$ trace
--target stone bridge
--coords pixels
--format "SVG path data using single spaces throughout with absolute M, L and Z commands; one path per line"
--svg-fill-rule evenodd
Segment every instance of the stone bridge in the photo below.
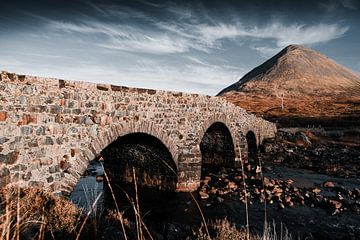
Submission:
M 66 194 L 70 193 L 91 160 L 101 157 L 104 161 L 105 169 L 109 170 L 111 179 L 120 178 L 125 179 L 131 177 L 129 169 L 142 168 L 135 173 L 142 175 L 144 184 L 164 186 L 170 182 L 171 188 L 177 191 L 194 191 L 200 184 L 202 164 L 238 166 L 242 160 L 247 161 L 248 147 L 247 134 L 253 136 L 253 142 L 259 143 L 265 138 L 275 137 L 276 125 L 255 116 L 221 98 L 195 94 L 124 87 L 11 74 L 6 72 L 1 72 L 0 79 L 0 186 L 17 183 L 23 186 L 41 187 L 54 192 Z

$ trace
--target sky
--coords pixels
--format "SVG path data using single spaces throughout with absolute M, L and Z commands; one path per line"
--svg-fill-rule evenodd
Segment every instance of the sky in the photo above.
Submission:
M 0 9 L 0 70 L 23 74 L 119 85 L 133 87 L 170 90 L 213 95 L 235 82 L 248 72 L 268 59 L 289 44 L 299 44 L 315 49 L 355 72 L 360 73 L 360 0 L 323 0 L 313 1 L 277 0 L 225 1 L 197 0 L 191 1 L 129 0 L 125 1 L 105 0 L 41 0 L 35 1 L 1 0 Z

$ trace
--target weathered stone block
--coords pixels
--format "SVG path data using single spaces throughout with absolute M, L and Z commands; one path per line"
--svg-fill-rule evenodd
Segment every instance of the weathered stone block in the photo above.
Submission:
M 54 182 L 49 186 L 49 190 L 52 192 L 59 191 L 61 187 L 61 184 L 58 182 Z
M 0 163 L 1 163 L 10 164 L 8 165 L 16 163 L 19 157 L 19 151 L 16 150 L 16 151 L 11 152 L 7 154 L 0 154 Z
M 21 134 L 26 135 L 32 134 L 33 132 L 33 128 L 29 126 L 25 126 L 21 127 Z
M 36 138 L 32 138 L 28 143 L 28 146 L 31 148 L 38 147 L 39 146 L 38 141 Z
M 0 137 L 0 144 L 3 144 L 7 142 L 8 140 L 9 142 L 9 138 L 4 137 Z
M 39 159 L 40 163 L 41 166 L 46 165 L 52 165 L 54 161 L 52 161 L 54 160 L 50 158 L 47 158 L 43 159 Z
M 37 115 L 35 114 L 25 114 L 21 117 L 23 118 L 18 122 L 18 125 L 24 125 L 33 123 L 36 124 L 37 122 Z
M 60 90 L 61 88 L 65 88 L 65 80 L 59 79 L 59 86 Z
M 1 167 L 0 170 L 0 187 L 5 187 L 9 182 L 10 184 L 10 173 L 9 169 L 5 167 Z
M 23 178 L 23 174 L 22 174 L 18 172 L 16 172 L 11 178 L 11 179 L 13 183 L 18 182 Z
M 61 106 L 57 105 L 50 105 L 49 108 L 50 113 L 55 114 L 59 114 L 61 111 Z
M 55 179 L 51 176 L 47 178 L 46 179 L 48 183 L 52 183 L 54 180 Z
M 27 85 L 23 87 L 22 91 L 24 94 L 28 94 L 31 95 L 35 93 L 36 91 L 36 86 L 34 85 Z
M 17 164 L 19 165 L 16 165 L 10 169 L 13 171 L 23 171 L 27 170 L 27 166 L 23 164 Z
M 46 129 L 46 127 L 45 126 L 41 126 L 37 128 L 36 131 L 36 135 L 45 135 Z
M 51 166 L 49 167 L 49 171 L 52 175 L 52 173 L 56 173 L 60 171 L 60 169 L 59 165 L 54 165 L 56 166 Z
M 67 171 L 70 167 L 71 169 L 71 165 L 69 161 L 68 160 L 68 156 L 64 156 L 62 160 L 60 162 L 60 169 L 63 171 Z
M 44 184 L 43 182 L 39 181 L 30 181 L 29 183 L 29 187 L 42 188 L 43 188 Z
M 98 90 L 104 91 L 108 91 L 108 86 L 104 84 L 97 84 L 96 87 Z
M 46 136 L 45 143 L 45 145 L 54 145 L 54 142 L 52 138 L 48 136 Z
M 0 121 L 6 121 L 7 117 L 7 112 L 3 111 L 0 111 Z
M 31 179 L 32 175 L 32 174 L 30 171 L 28 172 L 27 173 L 23 175 L 23 180 L 27 181 Z
M 68 129 L 68 133 L 71 134 L 75 134 L 79 132 L 78 128 L 76 127 L 72 127 Z
M 81 113 L 81 109 L 77 108 L 78 109 L 72 109 L 71 112 L 72 114 L 79 115 Z

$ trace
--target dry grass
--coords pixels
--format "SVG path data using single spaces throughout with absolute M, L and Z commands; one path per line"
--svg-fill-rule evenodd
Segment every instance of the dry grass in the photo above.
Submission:
M 51 236 L 53 238 L 59 235 L 64 236 L 69 236 L 74 235 L 81 212 L 75 205 L 63 198 L 52 195 L 39 189 L 22 189 L 13 187 L 11 188 L 5 188 L 0 190 L 0 239 L 15 239 L 32 238 L 43 239 L 45 235 Z
M 338 98 L 322 96 L 303 96 L 299 97 L 295 96 L 287 96 L 284 100 L 284 109 L 281 108 L 281 97 L 269 96 L 240 92 L 228 92 L 223 95 L 224 98 L 233 103 L 243 108 L 252 113 L 269 117 L 323 117 L 349 116 L 358 117 L 360 112 L 360 99 L 359 95 L 338 97 Z
M 249 234 L 247 228 L 237 228 L 234 224 L 230 223 L 227 219 L 222 219 L 208 224 L 209 229 L 213 236 L 210 238 L 213 240 L 291 240 L 292 236 L 288 232 L 286 228 L 281 224 L 279 230 L 274 222 L 273 225 L 267 225 L 263 234 L 264 235 Z M 206 232 L 203 231 L 203 228 L 201 228 L 195 233 L 196 239 L 201 240 L 208 240 L 209 238 Z

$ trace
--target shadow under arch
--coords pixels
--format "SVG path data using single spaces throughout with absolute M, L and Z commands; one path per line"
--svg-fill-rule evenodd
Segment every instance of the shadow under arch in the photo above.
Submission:
M 201 177 L 203 178 L 206 173 L 220 167 L 230 167 L 234 166 L 235 162 L 235 151 L 233 139 L 228 127 L 224 123 L 220 122 L 214 122 L 206 131 L 200 143 L 200 147 L 202 159 L 202 168 Z
M 129 134 L 142 133 L 150 135 L 156 138 L 164 144 L 170 153 L 173 160 L 177 167 L 178 161 L 178 148 L 173 139 L 171 139 L 165 131 L 150 121 L 145 121 L 141 120 L 131 121 L 124 123 L 119 123 L 112 125 L 105 129 L 97 130 L 97 134 L 94 136 L 88 136 L 91 138 L 91 142 L 86 147 L 79 149 L 75 156 L 71 156 L 69 163 L 70 166 L 65 175 L 61 181 L 61 190 L 63 195 L 70 195 L 77 186 L 81 176 L 85 173 L 90 164 L 100 156 L 102 151 L 118 139 Z
M 105 211 L 115 208 L 114 200 L 109 185 L 113 190 L 116 200 L 121 211 L 125 211 L 125 216 L 132 219 L 133 217 L 132 205 L 128 198 L 129 196 L 134 202 L 137 198 L 140 207 L 140 211 L 148 213 L 147 219 L 153 219 L 160 215 L 164 215 L 163 210 L 170 207 L 169 205 L 176 196 L 176 188 L 178 180 L 178 174 L 177 167 L 170 152 L 163 142 L 156 137 L 146 133 L 139 132 L 137 133 L 130 133 L 120 137 L 103 149 L 100 154 L 103 160 L 104 169 L 109 178 L 109 182 L 105 179 L 103 186 L 104 199 L 103 204 Z M 137 191 L 135 191 L 134 171 L 137 184 Z
M 166 146 L 157 138 L 146 133 L 131 133 L 120 137 L 102 150 L 101 155 L 104 161 L 104 168 L 113 184 L 129 183 L 133 183 L 133 171 L 134 169 L 138 185 L 144 187 L 148 187 L 166 191 L 175 191 L 177 182 L 177 168 L 171 154 Z
M 256 137 L 253 131 L 248 131 L 246 135 L 246 139 L 248 152 L 248 161 L 249 163 L 253 163 L 257 165 L 259 165 L 258 149 Z

